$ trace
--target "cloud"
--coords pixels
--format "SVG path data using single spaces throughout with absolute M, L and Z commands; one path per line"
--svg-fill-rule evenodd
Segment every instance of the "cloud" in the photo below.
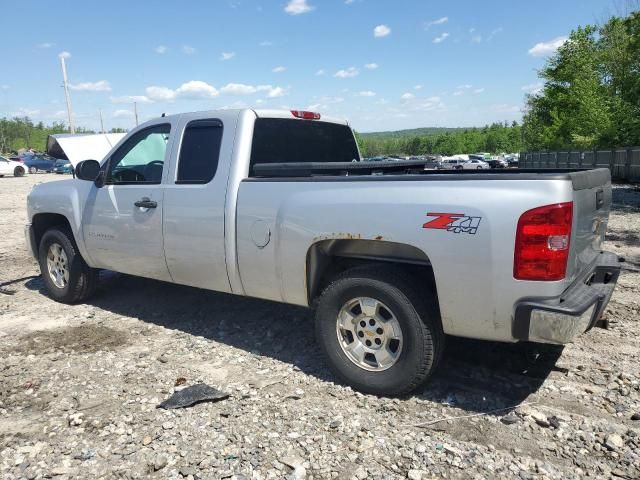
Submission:
M 70 52 L 66 51 L 63 51 L 58 54 L 58 55 L 60 58 L 64 58 L 66 59 L 71 58 L 71 56 Z
M 445 40 L 450 36 L 450 34 L 446 32 L 444 32 L 439 36 L 435 37 L 432 42 L 436 44 L 442 43 Z
M 281 87 L 274 87 L 269 90 L 269 91 L 267 95 L 268 98 L 276 98 L 284 96 L 287 93 L 285 89 Z
M 471 89 L 472 87 L 472 85 L 470 84 L 465 84 L 455 87 L 458 89 Z
M 474 35 L 472 35 L 471 40 L 472 43 L 481 43 L 482 41 L 482 36 L 478 34 Z
M 318 76 L 324 76 L 326 73 L 324 69 L 320 69 L 316 71 L 315 75 Z
M 233 52 L 222 52 L 221 55 L 220 60 L 225 61 L 229 60 L 235 57 L 237 53 Z
M 114 96 L 110 97 L 110 101 L 115 104 L 127 103 L 131 103 L 135 102 L 140 103 L 149 103 L 153 102 L 146 96 L 142 95 L 128 95 L 126 96 Z
M 167 47 L 163 45 L 160 45 L 154 48 L 154 50 L 155 53 L 162 55 L 166 53 L 167 53 L 168 49 Z
M 403 94 L 402 94 L 400 98 L 406 101 L 415 99 L 415 95 L 413 93 L 407 92 Z
M 421 90 L 423 87 L 423 85 L 419 84 L 417 85 L 415 85 L 414 88 L 416 90 Z
M 101 80 L 96 82 L 83 82 L 76 84 L 69 84 L 69 89 L 76 91 L 83 91 L 98 92 L 111 91 L 111 87 L 109 81 Z
M 157 101 L 171 101 L 177 98 L 200 99 L 209 99 L 217 97 L 219 94 L 218 90 L 214 87 L 202 81 L 193 80 L 182 84 L 176 91 L 166 87 L 158 86 L 152 86 L 145 88 L 146 95 L 150 100 Z
M 490 106 L 490 109 L 496 113 L 509 114 L 521 113 L 521 106 L 517 105 L 507 104 L 495 104 Z
M 460 96 L 464 94 L 464 91 L 458 90 L 453 93 L 453 96 Z
M 346 69 L 342 69 L 338 71 L 334 74 L 334 77 L 339 78 L 353 78 L 359 75 L 360 71 L 355 67 L 350 67 Z
M 176 96 L 175 91 L 166 87 L 155 86 L 147 87 L 145 91 L 148 98 L 154 101 L 164 101 L 173 100 Z
M 473 90 L 473 93 L 478 94 L 483 93 L 485 90 L 485 88 L 478 88 Z
M 499 27 L 491 31 L 487 38 L 487 41 L 491 41 L 495 36 L 503 31 L 503 27 Z
M 1 86 L 0 84 L 0 90 L 6 90 L 10 89 L 10 86 L 6 84 L 2 84 Z
M 379 65 L 376 63 L 368 63 L 364 65 L 365 68 L 369 70 L 374 70 L 379 68 Z
M 13 117 L 30 117 L 35 116 L 40 114 L 40 110 L 36 109 L 21 108 L 16 111 L 11 113 L 10 116 Z
M 268 47 L 273 46 L 273 42 L 265 40 L 265 41 L 260 42 L 259 45 L 261 47 Z
M 126 118 L 131 117 L 133 116 L 133 112 L 129 110 L 123 109 L 118 109 L 120 110 L 115 110 L 112 114 L 113 119 L 114 118 Z
M 540 42 L 535 45 L 530 49 L 528 50 L 528 54 L 534 57 L 544 57 L 548 56 L 552 54 L 569 39 L 565 36 L 560 36 L 546 42 Z
M 273 71 L 271 72 L 276 73 L 281 73 L 285 71 L 286 71 L 286 67 L 282 66 L 277 66 L 271 70 Z
M 193 47 L 188 45 L 184 45 L 182 48 L 182 52 L 187 55 L 193 55 L 198 52 L 197 51 L 196 48 Z
M 436 25 L 440 25 L 444 24 L 448 22 L 448 17 L 445 16 L 440 18 L 426 23 L 424 28 L 428 30 L 431 26 Z
M 284 9 L 284 11 L 290 15 L 298 15 L 308 13 L 315 9 L 315 6 L 312 6 L 307 3 L 307 0 L 290 0 Z
M 377 38 L 382 38 L 387 36 L 391 33 L 391 29 L 387 26 L 383 24 L 376 26 L 373 31 L 374 37 Z
M 219 93 L 216 88 L 202 81 L 190 81 L 181 85 L 176 91 L 176 95 L 180 97 L 199 99 L 217 97 Z
M 37 48 L 46 49 L 48 49 L 54 46 L 56 44 L 48 42 L 44 42 L 37 45 Z
M 539 93 L 543 90 L 543 83 L 541 82 L 536 82 L 536 83 L 525 85 L 521 87 L 521 90 L 527 92 L 527 93 L 535 95 Z
M 229 83 L 222 87 L 219 91 L 224 94 L 240 95 L 244 95 L 253 94 L 257 92 L 257 88 L 255 86 L 238 83 Z
M 356 94 L 356 96 L 363 97 L 372 97 L 376 96 L 376 92 L 368 90 L 366 91 L 361 91 Z

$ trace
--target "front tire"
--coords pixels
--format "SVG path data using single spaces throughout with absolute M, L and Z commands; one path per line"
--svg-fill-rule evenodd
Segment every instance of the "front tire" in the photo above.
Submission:
M 22 167 L 19 166 L 14 169 L 14 176 L 17 177 L 22 177 L 25 173 L 25 171 L 23 167 Z
M 413 286 L 418 283 L 403 271 L 392 267 L 373 265 L 350 269 L 335 280 L 325 289 L 318 301 L 316 313 L 316 336 L 332 370 L 343 381 L 359 391 L 372 394 L 393 396 L 407 394 L 425 383 L 433 373 L 440 359 L 444 345 L 444 336 L 437 314 L 437 309 L 428 292 L 418 295 Z
M 74 239 L 69 229 L 62 227 L 53 227 L 44 233 L 39 246 L 39 262 L 42 275 L 49 295 L 56 301 L 69 304 L 81 302 L 89 298 L 95 290 L 97 279 L 97 271 L 89 267 L 81 256 Z
M 33 167 L 29 167 L 29 173 L 32 174 L 36 174 L 38 170 L 37 169 L 36 167 L 32 166 Z

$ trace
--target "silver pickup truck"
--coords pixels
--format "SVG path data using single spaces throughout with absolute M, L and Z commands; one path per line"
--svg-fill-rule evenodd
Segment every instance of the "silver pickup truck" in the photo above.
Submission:
M 60 302 L 84 302 L 96 288 L 98 268 L 233 294 L 251 296 L 315 308 L 317 340 L 339 379 L 362 391 L 390 395 L 407 393 L 423 384 L 437 367 L 447 335 L 508 342 L 529 341 L 563 344 L 598 324 L 619 275 L 618 257 L 601 250 L 612 194 L 608 169 L 585 171 L 495 170 L 427 171 L 418 162 L 362 162 L 349 123 L 307 112 L 244 109 L 181 114 L 154 119 L 132 130 L 102 161 L 88 160 L 77 164 L 74 179 L 36 185 L 28 197 L 27 243 L 40 266 L 50 297 Z

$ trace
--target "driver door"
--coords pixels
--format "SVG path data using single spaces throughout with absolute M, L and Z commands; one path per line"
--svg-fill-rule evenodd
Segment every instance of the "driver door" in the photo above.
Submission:
M 167 281 L 171 280 L 165 260 L 163 247 L 162 226 L 164 191 L 162 180 L 166 173 L 164 166 L 170 151 L 171 124 L 167 122 L 142 129 L 135 133 L 112 154 L 103 167 L 105 185 L 99 188 L 94 185 L 89 194 L 83 214 L 83 236 L 88 254 L 94 266 L 124 273 Z

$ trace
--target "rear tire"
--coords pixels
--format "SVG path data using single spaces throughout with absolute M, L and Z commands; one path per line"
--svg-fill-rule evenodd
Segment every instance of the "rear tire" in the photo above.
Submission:
M 345 383 L 364 393 L 393 396 L 407 394 L 425 383 L 437 367 L 444 347 L 444 336 L 435 304 L 428 292 L 417 293 L 413 286 L 421 283 L 400 269 L 388 266 L 372 265 L 347 270 L 324 290 L 317 303 L 315 327 L 317 340 L 325 355 L 331 369 Z
M 25 173 L 25 171 L 23 167 L 22 167 L 19 166 L 14 169 L 14 176 L 17 177 L 22 177 Z
M 39 249 L 39 262 L 42 276 L 49 294 L 56 301 L 69 304 L 79 303 L 87 299 L 94 293 L 97 281 L 97 270 L 88 266 L 80 254 L 72 234 L 68 228 L 60 227 L 53 227 L 45 232 L 40 242 Z

